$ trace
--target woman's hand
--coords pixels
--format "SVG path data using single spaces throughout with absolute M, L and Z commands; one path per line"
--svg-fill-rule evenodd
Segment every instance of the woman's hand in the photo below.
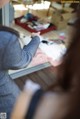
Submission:
M 32 82 L 34 81 L 28 80 L 27 80 L 24 87 L 24 91 L 30 90 L 29 91 L 33 93 L 34 93 L 39 89 L 41 88 L 39 84 Z
M 32 39 L 33 37 L 38 36 L 40 39 L 41 42 L 43 39 L 43 38 L 40 34 L 40 32 L 36 32 L 38 33 L 32 33 L 31 35 Z
M 34 33 L 34 31 L 31 35 L 31 37 L 40 36 L 40 32 Z

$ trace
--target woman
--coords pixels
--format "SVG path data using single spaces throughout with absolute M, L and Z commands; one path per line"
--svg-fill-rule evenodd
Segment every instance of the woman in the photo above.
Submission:
M 18 96 L 20 92 L 20 89 L 18 87 L 13 81 L 9 75 L 8 72 L 9 69 L 18 69 L 22 68 L 26 66 L 30 63 L 32 59 L 35 54 L 40 42 L 40 40 L 39 33 L 36 33 L 32 35 L 32 39 L 30 43 L 29 44 L 24 46 L 22 50 L 21 48 L 18 38 L 19 40 L 19 33 L 16 31 L 10 28 L 4 26 L 0 26 L 0 114 L 2 113 L 6 113 L 7 119 L 10 119 L 10 115 L 14 104 L 16 99 Z M 0 0 L 0 7 L 1 7 L 10 0 Z
M 74 31 L 71 39 L 72 41 L 65 55 L 64 55 L 62 64 L 59 66 L 58 70 L 55 84 L 51 84 L 53 85 L 49 87 L 46 92 L 42 92 L 42 91 L 38 85 L 30 81 L 27 82 L 25 87 L 26 87 L 19 97 L 14 107 L 12 114 L 11 119 L 80 119 L 80 52 L 79 54 L 80 50 L 80 10 L 78 10 L 77 15 L 77 19 L 74 24 L 73 27 Z

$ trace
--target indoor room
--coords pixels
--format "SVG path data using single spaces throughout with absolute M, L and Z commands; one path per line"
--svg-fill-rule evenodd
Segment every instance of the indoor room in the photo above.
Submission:
M 0 119 L 80 119 L 80 52 L 80 0 L 0 0 Z
M 29 43 L 30 39 L 30 36 L 32 32 L 40 32 L 43 38 L 43 42 L 40 45 L 35 56 L 29 66 L 29 68 L 23 69 L 22 75 L 20 71 L 20 77 L 26 80 L 28 78 L 33 80 L 39 82 L 42 86 L 45 90 L 46 89 L 45 87 L 52 84 L 53 78 L 50 77 L 53 77 L 55 73 L 54 74 L 52 73 L 60 63 L 61 62 L 61 58 L 63 55 L 65 53 L 70 41 L 69 42 L 68 37 L 71 32 L 71 30 L 70 29 L 75 20 L 75 11 L 79 5 L 79 3 L 64 3 L 56 1 L 50 0 L 44 1 L 46 0 L 39 0 L 23 1 L 19 1 L 13 0 L 12 3 L 11 3 L 14 8 L 14 18 L 15 18 L 10 25 L 12 27 L 19 31 L 21 37 L 20 41 L 21 45 L 25 43 Z M 31 16 L 32 14 L 34 18 L 32 19 L 35 19 L 30 21 L 32 22 L 26 21 L 29 19 L 26 17 L 33 17 Z M 47 25 L 49 26 L 45 28 L 39 29 L 37 29 L 43 25 L 47 26 Z M 41 25 L 36 27 L 36 29 L 35 30 L 35 25 L 37 25 L 37 24 Z M 15 76 L 15 75 L 13 76 L 14 73 L 11 74 L 14 78 Z M 38 20 L 36 22 L 36 18 L 37 16 Z M 50 74 L 46 75 L 48 71 L 49 73 Z M 23 84 L 26 82 L 24 81 L 22 82 L 24 82 Z M 11 73 L 11 71 L 9 72 Z M 30 26 L 31 25 L 33 26 Z M 40 80 L 41 79 L 43 80 Z
M 75 19 L 75 12 L 79 5 L 79 3 L 74 3 L 64 2 L 57 0 L 58 1 L 50 0 L 11 0 L 9 4 L 5 5 L 3 9 L 2 10 L 3 15 L 2 19 L 2 24 L 6 25 L 11 27 L 19 32 L 20 36 L 19 42 L 20 42 L 22 49 L 25 43 L 27 45 L 31 40 L 31 33 L 35 32 L 40 32 L 41 35 L 43 39 L 34 57 L 28 67 L 24 68 L 20 70 L 10 70 L 9 73 L 11 75 L 12 79 L 17 79 L 14 81 L 16 81 L 21 89 L 23 89 L 23 85 L 25 84 L 26 79 L 30 79 L 37 82 L 41 84 L 41 85 L 45 90 L 48 85 L 51 85 L 52 81 L 54 81 L 52 77 L 55 76 L 55 72 L 57 66 L 61 63 L 61 59 L 62 57 L 65 53 L 68 46 L 70 42 L 68 38 L 68 37 L 71 32 L 71 25 L 74 23 Z M 46 73 L 49 72 L 49 74 Z M 54 70 L 54 73 L 51 72 L 53 72 Z M 19 77 L 19 81 L 18 79 Z M 20 79 L 21 77 L 21 81 Z

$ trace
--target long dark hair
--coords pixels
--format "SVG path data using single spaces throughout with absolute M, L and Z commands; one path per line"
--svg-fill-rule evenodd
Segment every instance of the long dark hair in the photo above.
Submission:
M 58 68 L 57 76 L 55 84 L 53 84 L 49 87 L 48 88 L 47 90 L 50 91 L 55 91 L 56 93 L 67 95 L 66 99 L 68 101 L 66 102 L 66 100 L 63 108 L 68 108 L 66 112 L 66 113 L 62 119 L 80 119 L 80 10 L 78 10 L 76 15 L 77 19 L 73 25 L 72 28 L 73 26 L 73 32 L 72 36 L 70 40 L 72 41 L 69 46 L 66 53 L 63 57 L 63 61 L 61 65 Z M 66 103 L 66 107 L 65 106 Z M 60 93 L 59 92 L 60 90 Z
M 80 87 L 80 9 L 78 9 L 77 12 L 76 16 L 77 18 L 75 22 L 72 27 L 73 27 L 73 31 L 74 31 L 72 35 L 72 38 L 70 40 L 72 41 L 69 46 L 66 53 L 63 57 L 63 61 L 61 65 L 59 66 L 58 71 L 57 77 L 56 81 L 57 80 L 55 85 L 53 83 L 52 86 L 51 86 L 47 89 L 50 90 L 55 86 L 55 87 L 58 86 L 59 86 L 65 91 L 70 90 L 68 89 L 72 88 L 72 85 L 75 85 L 75 88 L 77 87 L 76 85 L 79 85 Z

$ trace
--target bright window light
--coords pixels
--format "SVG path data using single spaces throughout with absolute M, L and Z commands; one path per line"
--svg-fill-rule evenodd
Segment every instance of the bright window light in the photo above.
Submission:
M 20 5 L 14 5 L 14 9 L 17 10 L 27 10 L 29 9 L 22 4 L 18 4 Z
M 50 2 L 46 1 L 45 1 L 41 3 L 36 3 L 32 5 L 26 5 L 26 7 L 30 8 L 28 9 L 39 10 L 44 9 L 48 9 L 50 5 Z
M 24 6 L 23 4 L 14 5 L 14 9 L 17 10 L 28 10 L 28 8 L 31 9 L 35 10 L 48 9 L 50 5 L 50 2 L 46 1 L 45 1 L 41 3 L 36 3 L 32 5 L 28 5 Z

